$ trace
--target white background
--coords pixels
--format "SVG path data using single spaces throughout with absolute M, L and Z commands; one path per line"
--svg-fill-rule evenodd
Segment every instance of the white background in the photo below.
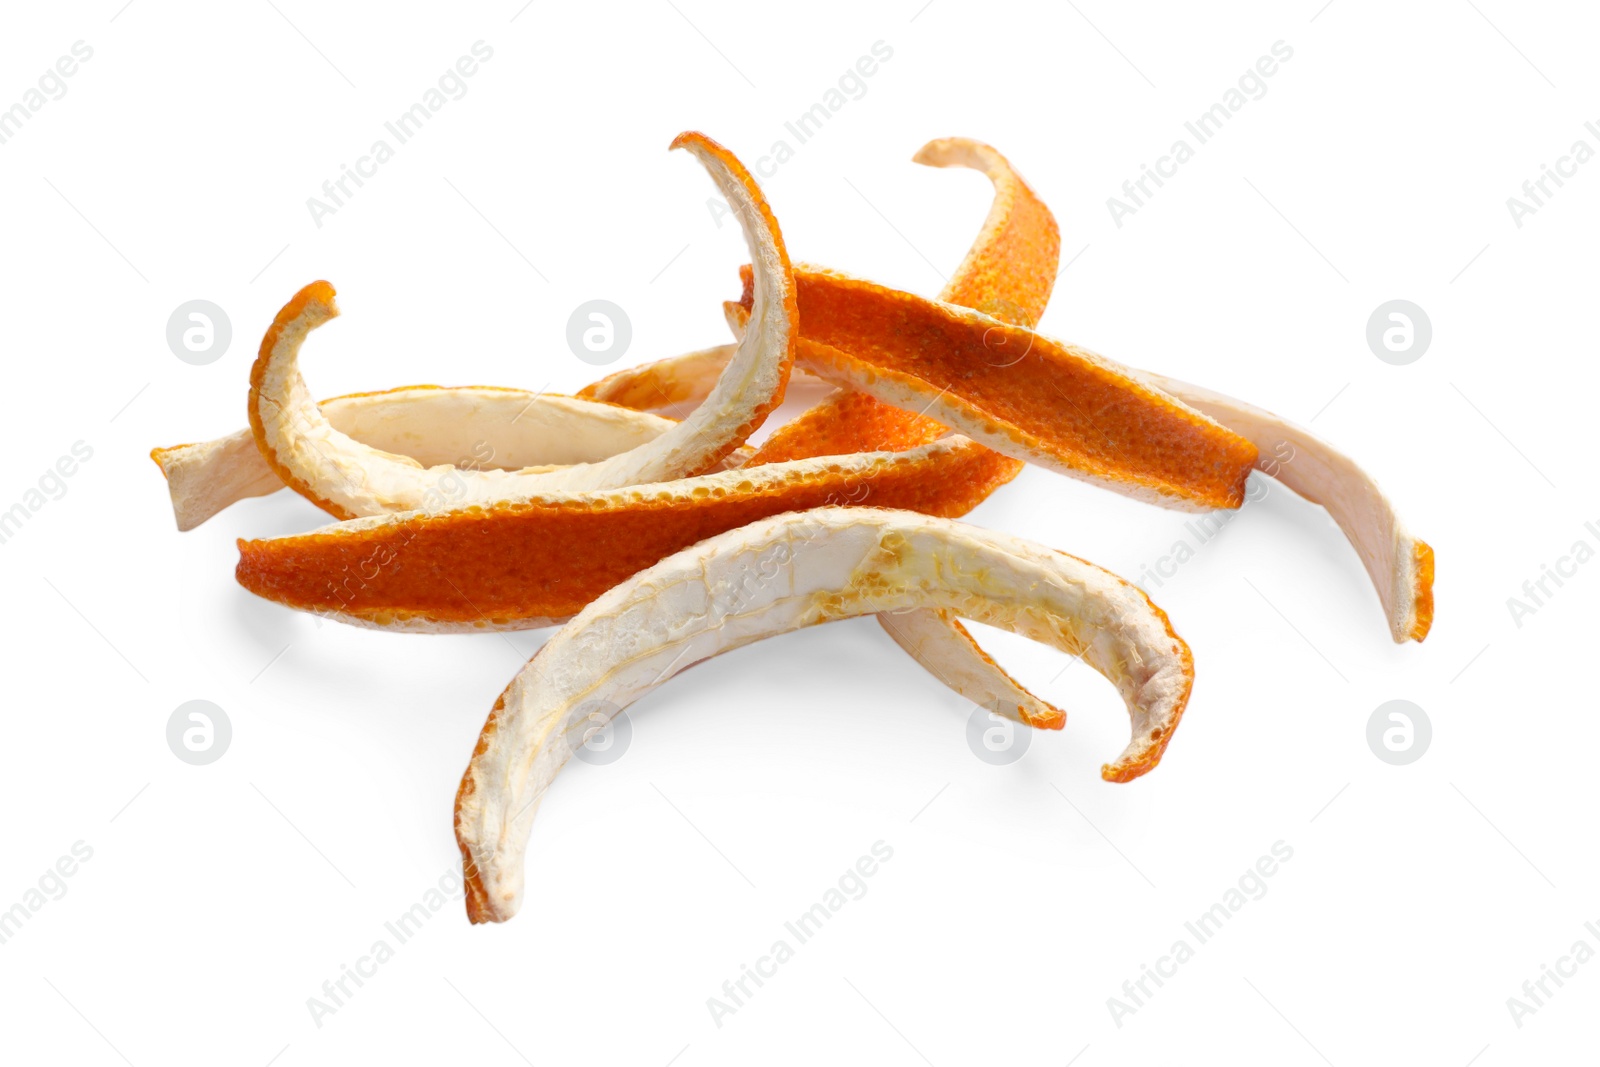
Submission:
M 1600 519 L 1592 475 L 1593 255 L 1600 163 L 1584 168 L 1518 229 L 1505 202 L 1600 119 L 1594 14 L 1578 5 L 1352 0 L 1210 4 L 813 3 L 798 7 L 676 0 L 614 8 L 507 0 L 449 5 L 103 1 L 12 7 L 0 40 L 0 106 L 10 106 L 78 39 L 95 54 L 0 152 L 7 382 L 1 511 L 81 439 L 94 455 L 0 552 L 7 649 L 0 910 L 16 903 L 80 839 L 94 854 L 0 951 L 1 1047 L 8 1062 L 289 1065 L 344 1062 L 875 1063 L 1528 1063 L 1590 1056 L 1600 964 L 1586 965 L 1518 1028 L 1505 1002 L 1600 920 L 1592 623 L 1600 566 L 1587 566 L 1518 627 L 1505 604 Z M 338 285 L 344 316 L 306 349 L 307 378 L 320 396 L 427 381 L 576 390 L 597 374 L 567 351 L 564 323 L 582 300 L 615 300 L 634 322 L 628 364 L 720 342 L 743 245 L 707 211 L 711 183 L 670 138 L 700 128 L 753 163 L 878 40 L 894 55 L 764 186 L 794 256 L 932 295 L 967 248 L 990 203 L 983 177 L 908 162 L 930 137 L 972 135 L 1005 151 L 1061 220 L 1065 269 L 1041 328 L 1124 361 L 1233 393 L 1313 427 L 1367 466 L 1438 555 L 1438 620 L 1426 645 L 1393 646 L 1359 561 L 1323 512 L 1275 489 L 1153 593 L 1195 652 L 1198 680 L 1188 713 L 1159 770 L 1128 786 L 1097 777 L 1128 734 L 1119 699 L 1100 678 L 1024 641 L 994 636 L 999 657 L 1071 716 L 1008 768 L 980 763 L 964 740 L 970 707 L 905 658 L 870 619 L 784 636 L 699 667 L 632 708 L 633 746 L 611 766 L 572 764 L 545 802 L 532 837 L 527 904 L 510 924 L 471 928 L 454 900 L 319 1027 L 306 1003 L 459 861 L 450 826 L 453 792 L 493 699 L 545 634 L 403 637 L 321 623 L 249 596 L 232 581 L 236 538 L 308 529 L 326 518 L 291 493 L 245 503 L 180 536 L 148 449 L 241 428 L 255 343 L 281 303 L 315 277 Z M 1135 576 L 1181 537 L 1186 518 L 1032 469 L 970 516 Z M 305 204 L 480 39 L 495 51 L 456 99 L 320 229 Z M 1105 203 L 1281 39 L 1294 57 L 1139 213 L 1114 225 Z M 720 1028 L 706 1005 L 879 839 L 895 850 L 867 888 Z M 1294 856 L 1196 957 L 1119 1027 L 1107 1005 L 1280 839 Z M 1380 363 L 1364 341 L 1372 309 L 1395 297 L 1418 302 L 1433 320 L 1432 348 L 1408 367 Z M 166 748 L 168 715 L 196 697 L 224 707 L 235 735 L 220 762 L 192 768 Z M 167 316 L 196 297 L 222 305 L 235 333 L 224 359 L 189 367 L 166 347 Z M 1395 768 L 1368 751 L 1367 718 L 1391 698 L 1424 707 L 1435 735 L 1422 760 Z

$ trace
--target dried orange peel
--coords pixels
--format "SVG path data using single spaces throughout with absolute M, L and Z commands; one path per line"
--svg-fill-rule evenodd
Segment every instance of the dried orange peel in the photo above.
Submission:
M 797 266 L 794 270 L 803 328 L 796 359 L 819 376 L 905 409 L 915 410 L 997 451 L 1147 502 L 1184 510 L 1239 507 L 1259 453 L 1253 444 L 1155 387 L 1148 376 L 1092 352 L 963 307 L 924 298 L 824 268 Z
M 448 387 L 421 385 L 330 398 L 319 403 L 323 414 L 334 429 L 374 449 L 410 457 L 422 466 L 492 467 L 501 469 L 544 468 L 600 461 L 653 440 L 673 425 L 670 419 L 625 407 L 518 389 L 483 386 Z M 235 502 L 283 490 L 284 483 L 263 458 L 250 428 L 210 441 L 157 448 L 150 454 L 165 475 L 179 531 L 191 530 Z
M 1054 215 L 1004 156 L 991 146 L 965 137 L 929 141 L 913 157 L 914 162 L 937 167 L 965 167 L 983 172 L 994 189 L 990 210 L 970 248 L 940 294 L 940 300 L 981 310 L 1005 322 L 1033 326 L 1044 313 L 1058 273 L 1060 238 Z M 951 689 L 976 703 L 1038 728 L 1061 729 L 1066 713 L 1023 688 L 992 659 L 953 615 L 945 611 L 918 609 L 877 616 L 881 625 L 905 652 Z M 758 457 L 779 457 L 802 442 L 826 437 L 838 451 L 850 445 L 860 448 L 890 432 L 925 435 L 932 441 L 945 427 L 927 416 L 887 405 L 862 393 L 843 392 L 776 431 L 758 453 Z M 1022 461 L 997 456 L 1017 473 Z
M 515 915 L 523 898 L 526 848 L 539 801 L 595 721 L 608 719 L 659 684 L 696 662 L 775 634 L 864 614 L 933 607 L 1006 628 L 1084 659 L 1118 688 L 1132 720 L 1132 739 L 1116 761 L 1101 768 L 1104 779 L 1124 783 L 1157 765 L 1185 709 L 1193 683 L 1192 656 L 1165 616 L 1136 586 L 1081 560 L 1011 536 L 913 513 L 855 508 L 823 508 L 768 518 L 700 542 L 653 565 L 603 594 L 551 638 L 500 696 L 484 727 L 457 794 L 454 824 L 466 874 L 468 915 L 474 923 L 504 921 Z
M 576 394 L 579 398 L 599 401 L 680 419 L 709 396 L 734 353 L 735 345 L 728 344 L 691 352 L 620 370 L 584 387 Z M 835 386 L 799 368 L 794 368 L 785 395 L 786 400 L 819 400 L 836 391 Z
M 1433 619 L 1434 551 L 1428 543 L 1412 536 L 1374 480 L 1350 458 L 1306 429 L 1242 401 L 1174 379 L 1152 376 L 1163 389 L 1254 442 L 1262 452 L 1261 469 L 1308 501 L 1325 508 L 1354 547 L 1375 588 L 1395 643 L 1425 640 Z
M 303 534 L 239 542 L 238 582 L 253 593 L 294 608 L 321 613 L 357 625 L 401 631 L 449 632 L 540 627 L 570 616 L 620 580 L 699 540 L 777 513 L 812 507 L 848 504 L 903 508 L 944 516 L 963 515 L 1016 472 L 992 453 L 959 435 L 894 451 L 803 458 L 644 486 L 579 493 L 558 493 L 484 507 L 470 506 L 448 511 L 413 511 L 339 522 Z
M 1059 229 L 1052 213 L 1004 156 L 988 144 L 965 138 L 946 138 L 928 142 L 912 157 L 915 162 L 934 167 L 965 167 L 983 172 L 993 184 L 994 194 L 989 213 L 969 251 L 940 293 L 939 300 L 981 311 L 1004 322 L 1034 326 L 1046 309 L 1058 271 L 1060 242 Z
M 988 176 L 994 191 L 991 208 L 972 246 L 940 294 L 940 299 L 984 311 L 1005 322 L 1031 326 L 1043 314 L 1056 278 L 1059 261 L 1059 230 L 1052 213 L 1004 156 L 991 146 L 965 137 L 929 141 L 912 158 L 924 165 L 969 167 Z M 1066 715 L 1020 686 L 989 657 L 954 616 L 946 612 L 916 610 L 879 618 L 883 626 L 908 654 L 957 692 L 985 706 L 1004 708 L 1022 722 L 1045 728 L 1061 728 Z M 834 453 L 872 448 L 891 436 L 936 438 L 946 430 L 939 421 L 846 389 L 775 431 L 751 462 L 782 460 L 822 439 Z M 715 378 L 715 360 L 699 353 L 621 371 L 589 386 L 579 394 L 652 410 L 660 397 L 680 403 L 699 400 L 698 386 Z M 1019 473 L 1021 460 L 997 457 L 995 461 Z M 743 315 L 729 310 L 736 334 L 743 329 Z M 993 337 L 999 347 L 1005 338 Z
M 699 133 L 684 133 L 671 146 L 688 150 L 708 171 L 741 224 L 754 266 L 751 324 L 706 399 L 688 418 L 635 448 L 597 462 L 576 464 L 557 470 L 454 470 L 464 483 L 459 503 L 488 505 L 554 490 L 585 491 L 666 481 L 710 470 L 744 441 L 782 400 L 792 365 L 797 317 L 790 265 L 778 225 L 754 179 L 731 153 Z M 251 377 L 250 423 L 262 455 L 285 483 L 336 517 L 347 518 L 429 507 L 440 479 L 452 471 L 424 467 L 411 458 L 369 447 L 334 428 L 314 401 L 298 370 L 299 349 L 309 333 L 338 314 L 333 286 L 319 281 L 305 287 L 282 309 L 263 340 Z

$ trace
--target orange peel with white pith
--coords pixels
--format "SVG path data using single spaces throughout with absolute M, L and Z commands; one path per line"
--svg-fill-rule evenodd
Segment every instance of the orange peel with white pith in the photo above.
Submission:
M 1011 324 L 1032 325 L 1043 314 L 1059 269 L 1059 229 L 1050 210 L 1003 155 L 991 146 L 965 137 L 931 140 L 913 156 L 915 162 L 937 167 L 967 167 L 984 173 L 994 187 L 991 208 L 974 242 L 940 294 L 940 299 L 981 310 Z M 942 612 L 914 610 L 879 620 L 905 651 L 954 690 L 982 705 L 1000 708 L 1020 721 L 1045 728 L 1061 728 L 1065 713 L 1032 694 L 1003 671 L 952 615 Z M 757 453 L 758 460 L 780 460 L 823 439 L 833 452 L 873 449 L 891 436 L 935 438 L 946 430 L 937 420 L 887 404 L 861 393 L 843 390 L 776 430 Z M 697 399 L 696 387 L 715 377 L 715 355 L 707 353 L 671 359 L 614 373 L 582 390 L 580 395 L 656 410 L 660 398 L 679 403 Z M 997 457 L 996 461 L 1019 473 L 1021 460 Z M 796 368 L 796 378 L 810 378 L 803 367 Z M 742 329 L 742 314 L 732 326 Z
M 1412 535 L 1374 479 L 1351 459 L 1305 428 L 1243 401 L 1171 378 L 1152 376 L 1162 388 L 1256 443 L 1261 453 L 1260 470 L 1312 503 L 1321 506 L 1329 513 L 1356 551 L 1376 591 L 1394 642 L 1423 641 L 1430 631 L 1434 614 L 1434 551 L 1428 543 Z
M 994 189 L 990 209 L 972 245 L 939 294 L 940 300 L 977 309 L 1009 323 L 1033 326 L 1045 311 L 1058 273 L 1060 240 L 1055 217 L 1008 160 L 992 146 L 967 138 L 945 138 L 927 142 L 913 157 L 914 162 L 935 167 L 963 167 L 981 171 Z M 1037 728 L 1061 729 L 1066 713 L 1023 687 L 996 663 L 952 614 L 931 608 L 879 615 L 880 625 L 906 653 L 951 689 L 972 701 Z M 757 456 L 779 456 L 798 442 L 824 435 L 839 446 L 876 440 L 892 423 L 901 434 L 921 432 L 934 439 L 945 427 L 927 416 L 887 405 L 862 393 L 844 391 L 774 432 Z M 1022 461 L 1008 457 L 1001 461 L 1020 473 Z
M 501 695 L 485 724 L 456 796 L 455 825 L 466 877 L 468 914 L 473 923 L 506 921 L 517 913 L 523 897 L 526 848 L 539 801 L 598 718 L 606 721 L 650 690 L 696 662 L 767 637 L 833 620 L 913 608 L 935 608 L 1011 630 L 1081 658 L 1115 685 L 1130 715 L 1132 738 L 1120 756 L 1100 772 L 1107 781 L 1128 782 L 1157 766 L 1182 716 L 1193 685 L 1193 657 L 1164 614 L 1139 588 L 1092 564 L 1016 537 L 923 515 L 867 508 L 823 508 L 769 518 L 722 533 L 674 554 L 607 591 L 549 639 Z
M 733 354 L 736 346 L 729 344 L 694 351 L 617 371 L 584 387 L 576 394 L 579 398 L 623 406 L 635 410 L 681 419 L 709 395 Z M 835 386 L 799 368 L 794 368 L 785 395 L 786 400 L 820 400 L 836 391 Z
M 498 469 L 549 468 L 602 460 L 655 439 L 674 424 L 670 419 L 621 406 L 512 388 L 420 385 L 328 398 L 318 405 L 333 428 L 372 448 L 408 457 L 423 466 L 493 467 Z M 262 456 L 251 431 L 247 428 L 209 441 L 156 448 L 150 454 L 164 474 L 179 531 L 191 530 L 239 500 L 267 495 L 286 487 Z
M 794 287 L 787 253 L 776 221 L 754 179 L 732 153 L 700 133 L 684 133 L 671 146 L 686 149 L 706 168 L 741 224 L 754 268 L 751 328 L 738 345 L 705 400 L 690 416 L 644 444 L 603 460 L 551 470 L 470 469 L 453 471 L 464 484 L 461 502 L 488 505 L 550 491 L 600 490 L 670 480 L 710 470 L 744 441 L 782 400 L 792 365 L 796 326 Z M 299 349 L 309 333 L 338 314 L 333 286 L 321 281 L 306 286 L 280 311 L 264 339 L 251 374 L 250 421 L 261 454 L 285 483 L 337 518 L 348 518 L 428 507 L 438 481 L 451 471 L 424 467 L 408 457 L 374 449 L 334 429 L 316 404 L 298 370 Z
M 415 632 L 461 632 L 542 627 L 569 616 L 617 582 L 700 539 L 780 512 L 828 505 L 851 504 L 903 508 L 944 516 L 963 515 L 1015 472 L 987 450 L 960 436 L 890 451 L 801 458 L 650 485 L 580 493 L 558 493 L 487 506 L 466 505 L 454 510 L 411 511 L 339 522 L 302 534 L 240 542 L 236 580 L 251 592 L 284 605 L 368 627 Z
M 963 307 L 925 298 L 824 268 L 797 266 L 794 272 L 803 328 L 796 359 L 819 376 L 902 408 L 918 411 L 996 451 L 1140 500 L 1184 510 L 1239 507 L 1259 452 L 1253 444 L 1153 385 L 1148 376 L 1087 350 Z M 748 307 L 749 284 L 740 305 Z

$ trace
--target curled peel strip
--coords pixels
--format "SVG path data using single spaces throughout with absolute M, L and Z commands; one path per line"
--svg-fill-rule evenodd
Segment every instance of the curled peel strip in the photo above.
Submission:
M 482 386 L 446 387 L 425 385 L 329 398 L 319 405 L 332 428 L 371 448 L 408 457 L 425 467 L 472 465 L 505 469 L 548 468 L 605 459 L 655 439 L 673 425 L 671 420 L 630 408 L 517 389 Z M 264 459 L 249 428 L 209 441 L 153 449 L 151 455 L 165 476 L 179 531 L 193 529 L 235 502 L 284 489 L 284 483 Z
M 729 344 L 674 356 L 617 371 L 583 388 L 576 394 L 579 398 L 598 401 L 679 419 L 708 397 L 732 356 L 736 346 Z M 837 387 L 799 368 L 794 368 L 784 398 L 790 400 L 808 399 L 819 400 L 834 392 Z
M 1032 327 L 1045 312 L 1058 271 L 1060 239 L 1054 216 L 1003 155 L 987 144 L 966 138 L 946 138 L 928 142 L 913 157 L 914 162 L 935 167 L 965 167 L 983 172 L 993 184 L 994 196 L 989 213 L 969 251 L 938 296 L 941 301 L 976 309 L 1005 322 Z
M 990 210 L 970 248 L 938 296 L 942 301 L 981 310 L 1004 322 L 1034 326 L 1045 311 L 1058 272 L 1060 240 L 1055 216 L 1003 155 L 988 144 L 965 138 L 947 138 L 927 142 L 912 158 L 926 166 L 970 168 L 982 172 L 994 187 Z M 969 700 L 1036 728 L 1060 729 L 1066 714 L 1017 683 L 983 649 L 951 612 L 920 609 L 877 616 L 882 627 L 903 650 L 943 683 Z M 851 391 L 775 431 L 757 455 L 781 454 L 795 440 L 828 433 L 845 442 L 854 434 L 870 440 L 880 423 L 893 420 L 904 429 L 919 428 L 933 439 L 945 428 L 934 420 Z M 1020 473 L 1022 461 L 996 454 L 997 461 Z
M 1370 475 L 1346 455 L 1308 431 L 1244 401 L 1153 373 L 1129 370 L 1130 374 L 1245 441 L 1256 451 L 1254 466 L 1329 512 L 1358 553 L 1378 595 L 1392 635 L 1397 642 L 1425 640 L 1433 622 L 1435 562 L 1432 546 L 1411 534 Z M 962 671 L 989 672 L 993 685 L 1003 690 L 1015 685 L 993 666 L 984 667 L 979 649 L 969 656 L 965 641 L 945 638 L 928 620 L 906 617 L 892 634 L 910 651 L 936 674 L 951 672 L 938 666 L 956 656 L 963 660 Z M 838 354 L 802 336 L 798 358 L 803 362 L 839 361 L 849 367 L 839 375 L 877 376 L 870 363 Z M 881 296 L 870 283 L 859 283 L 865 296 L 856 314 L 869 317 Z M 894 388 L 918 397 L 930 391 L 927 383 L 912 380 L 904 386 L 878 386 L 872 390 L 880 395 Z M 796 277 L 804 294 L 810 281 L 825 275 L 797 266 Z M 1242 503 L 1244 482 L 1234 464 L 1228 477 L 1239 487 L 1228 494 Z M 907 360 L 916 348 L 903 336 L 892 343 L 904 347 L 898 358 Z M 1276 449 L 1286 442 L 1295 450 L 1296 459 L 1284 461 Z M 736 328 L 743 310 L 736 303 L 727 307 Z M 835 294 L 846 292 L 853 281 L 833 274 L 839 280 Z M 809 333 L 811 319 L 805 319 L 802 327 Z
M 1425 640 L 1433 619 L 1434 554 L 1431 546 L 1411 534 L 1373 478 L 1348 457 L 1306 429 L 1242 401 L 1173 379 L 1151 376 L 1162 388 L 1256 443 L 1261 452 L 1260 469 L 1312 503 L 1325 507 L 1357 552 L 1377 592 L 1395 643 Z
M 817 375 L 899 407 L 918 411 L 996 451 L 1141 500 L 1183 510 L 1239 507 L 1258 456 L 1256 446 L 1156 387 L 1146 375 L 1089 351 L 963 307 L 925 298 L 823 268 L 799 266 L 794 270 L 803 328 L 796 359 Z M 749 307 L 749 283 L 741 306 Z
M 937 423 L 854 393 L 810 411 L 779 430 L 755 456 L 740 464 L 747 479 L 689 479 L 649 487 L 652 492 L 619 491 L 602 494 L 544 494 L 519 506 L 501 505 L 462 514 L 398 515 L 393 522 L 340 524 L 299 536 L 241 543 L 238 580 L 254 592 L 284 604 L 365 626 L 433 631 L 537 627 L 571 614 L 613 582 L 704 536 L 778 512 L 832 503 L 904 507 L 941 515 L 962 515 L 1019 471 L 1021 465 L 959 437 L 934 444 L 946 430 Z M 1050 213 L 994 150 L 975 142 L 947 141 L 923 149 L 930 158 L 978 161 L 996 186 L 996 205 L 958 275 L 970 293 L 1001 293 L 1012 275 L 1029 281 L 1032 316 L 1042 312 L 1058 246 Z M 584 395 L 651 408 L 704 399 L 725 366 L 731 346 L 653 363 L 649 372 L 622 371 L 584 390 Z M 918 630 L 914 653 L 947 681 L 981 676 L 967 663 L 993 664 L 958 623 L 912 611 L 897 619 L 896 640 Z M 997 669 L 987 685 L 957 690 L 1037 725 L 1060 726 L 1063 713 L 1036 699 Z M 1014 235 L 1019 217 L 1034 236 L 1029 245 Z
M 982 310 L 1004 322 L 1031 326 L 1043 314 L 1059 269 L 1059 230 L 1052 213 L 999 151 L 986 144 L 962 137 L 930 141 L 913 156 L 915 162 L 938 167 L 957 166 L 979 170 L 989 178 L 994 190 L 990 211 L 965 257 L 940 294 L 942 300 Z M 1066 722 L 1063 711 L 1038 698 L 1004 672 L 949 612 L 917 610 L 879 618 L 888 633 L 909 654 L 945 684 L 970 699 L 1030 725 L 1058 729 Z M 938 421 L 846 389 L 774 432 L 751 462 L 782 461 L 827 441 L 826 452 L 872 450 L 891 434 L 932 441 L 946 430 Z M 709 380 L 712 369 L 706 360 L 680 358 L 618 372 L 586 388 L 581 394 L 633 405 L 657 396 L 691 397 L 696 380 Z M 983 360 L 1003 366 L 1027 354 L 1027 347 L 1004 351 L 1005 337 L 986 333 Z M 1021 460 L 995 455 L 995 462 L 1015 474 L 1021 470 Z M 743 328 L 742 314 L 730 308 L 730 324 L 737 335 Z
M 983 172 L 995 190 L 990 210 L 971 247 L 938 296 L 943 301 L 980 310 L 1004 322 L 1032 327 L 1039 321 L 1049 301 L 1059 268 L 1060 232 L 1053 214 L 1004 156 L 988 144 L 965 138 L 946 138 L 927 142 L 913 157 L 914 162 L 933 167 L 965 167 Z M 949 611 L 924 609 L 876 616 L 881 626 L 904 651 L 942 682 L 971 701 L 1036 728 L 1059 729 L 1065 725 L 1065 712 L 1036 696 L 1004 671 Z M 1021 461 L 1008 459 L 1020 473 Z
M 796 459 L 652 485 L 583 493 L 559 493 L 485 507 L 405 512 L 339 522 L 303 534 L 240 542 L 236 580 L 249 591 L 283 604 L 363 626 L 406 631 L 449 632 L 540 627 L 570 616 L 614 584 L 701 539 L 784 511 L 842 504 L 905 508 L 945 516 L 963 515 L 1015 472 L 986 450 L 959 436 L 893 451 Z
M 664 481 L 710 470 L 739 445 L 781 401 L 793 361 L 796 314 L 790 265 L 777 223 L 752 177 L 731 153 L 699 133 L 685 133 L 672 143 L 691 152 L 711 174 L 743 228 L 755 273 L 752 327 L 733 353 L 705 401 L 688 418 L 645 443 L 607 459 L 556 470 L 461 470 L 464 502 L 488 505 L 553 490 L 585 491 Z M 251 376 L 250 420 L 261 454 L 284 482 L 336 517 L 347 518 L 429 507 L 430 494 L 443 472 L 406 457 L 372 448 L 335 429 L 314 402 L 298 370 L 298 350 L 309 332 L 338 314 L 331 284 L 316 281 L 303 289 L 280 312 L 263 341 Z
M 1115 685 L 1130 711 L 1133 738 L 1117 761 L 1101 769 L 1105 779 L 1122 783 L 1156 766 L 1187 704 L 1193 681 L 1192 658 L 1163 613 L 1137 588 L 1096 566 L 1021 539 L 923 515 L 861 508 L 825 508 L 773 517 L 705 540 L 646 569 L 598 598 L 549 640 L 501 695 L 483 730 L 456 798 L 456 832 L 465 863 L 468 913 L 473 922 L 504 921 L 518 912 L 524 889 L 524 854 L 539 801 L 598 714 L 607 718 L 691 664 L 775 634 L 850 616 L 934 607 L 1009 629 L 1082 658 Z

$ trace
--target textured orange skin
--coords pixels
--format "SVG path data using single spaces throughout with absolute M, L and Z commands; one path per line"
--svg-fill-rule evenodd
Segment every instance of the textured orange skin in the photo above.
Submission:
M 941 292 L 940 300 L 978 310 L 1002 321 L 1032 327 L 1045 312 L 1058 271 L 1060 242 L 1057 221 L 1044 203 L 998 153 L 992 153 L 1007 175 L 995 182 L 995 200 L 985 226 Z M 945 429 L 936 420 L 883 403 L 863 393 L 848 392 L 830 398 L 774 433 L 758 455 L 782 456 L 809 437 L 824 437 L 840 448 L 854 443 L 854 450 L 898 446 L 887 443 L 895 440 L 934 439 Z M 1019 718 L 1035 728 L 1060 730 L 1065 727 L 1066 713 L 1043 700 L 1038 701 L 1048 711 L 1042 716 L 1018 706 Z M 944 622 L 965 638 L 980 657 L 1014 684 L 1015 680 L 981 647 L 952 613 L 941 612 Z M 1019 474 L 1024 462 L 992 452 L 994 462 L 1010 472 L 997 486 Z M 753 275 L 743 270 L 746 303 L 752 296 Z M 802 345 L 806 325 L 801 321 Z
M 1091 476 L 1153 488 L 1209 507 L 1238 508 L 1243 502 L 1247 478 L 1259 455 L 1254 445 L 1158 392 L 1081 356 L 1070 347 L 1020 327 L 963 318 L 935 302 L 859 279 L 800 269 L 796 271 L 803 335 L 797 358 L 812 372 L 839 381 L 888 376 L 914 380 L 943 391 L 946 400 L 1015 439 Z
M 1043 314 L 1051 295 L 1059 261 L 1059 229 L 1051 211 L 997 153 L 992 154 L 1007 171 L 1007 177 L 996 182 L 996 197 L 990 219 L 938 297 L 942 301 L 978 310 L 1005 322 L 1032 327 Z M 871 434 L 914 435 L 939 425 L 935 420 L 871 399 L 864 404 L 859 393 L 853 398 L 833 397 L 813 410 L 806 426 L 793 428 L 795 433 L 816 432 L 830 425 L 842 440 L 855 436 L 870 442 Z M 791 427 L 783 427 L 773 437 L 781 444 Z M 1023 462 L 1007 458 L 1019 473 Z M 753 279 L 745 272 L 747 290 Z M 805 321 L 801 321 L 801 335 L 805 337 Z
M 779 428 L 745 465 L 749 466 L 822 456 L 887 450 L 900 451 L 934 441 L 945 433 L 945 428 L 935 421 L 881 403 L 866 394 L 844 393 L 815 406 Z
M 1433 588 L 1435 576 L 1435 560 L 1433 548 L 1425 542 L 1418 540 L 1415 545 L 1413 555 L 1416 572 L 1414 595 L 1415 620 L 1409 635 L 1415 641 L 1422 642 L 1430 631 L 1434 616 L 1434 601 Z
M 1027 195 L 1013 199 L 1009 216 L 999 230 L 985 235 L 983 247 L 974 247 L 939 295 L 941 301 L 978 310 L 1000 320 L 1033 328 L 1043 314 L 1052 293 L 1059 256 L 1059 229 L 1049 209 L 1027 189 Z
M 970 443 L 936 460 L 890 462 L 866 474 L 840 469 L 760 491 L 701 496 L 670 492 L 671 483 L 620 492 L 614 500 L 518 504 L 423 515 L 351 534 L 312 533 L 268 540 L 239 540 L 238 582 L 253 593 L 296 608 L 354 614 L 381 624 L 415 617 L 444 622 L 491 622 L 571 615 L 616 583 L 672 553 L 713 535 L 783 512 L 827 505 L 852 504 L 907 509 L 947 518 L 964 514 L 1015 473 L 986 450 Z
M 983 150 L 1005 170 L 1005 177 L 995 182 L 995 202 L 984 228 L 940 294 L 941 301 L 973 308 L 1005 322 L 1032 327 L 1043 314 L 1051 294 L 1059 261 L 1059 228 L 1047 206 L 996 151 L 985 146 Z M 786 457 L 808 435 L 824 435 L 841 442 L 858 442 L 850 451 L 900 447 L 893 443 L 922 437 L 940 425 L 933 420 L 863 395 L 831 397 L 773 434 L 761 452 Z M 589 399 L 601 398 L 640 410 L 654 410 L 690 398 L 693 385 L 677 376 L 680 367 L 670 360 L 619 371 L 586 387 L 577 395 Z M 744 304 L 750 306 L 752 277 L 748 266 L 742 269 L 746 290 Z M 1006 458 L 1019 473 L 1023 462 Z

